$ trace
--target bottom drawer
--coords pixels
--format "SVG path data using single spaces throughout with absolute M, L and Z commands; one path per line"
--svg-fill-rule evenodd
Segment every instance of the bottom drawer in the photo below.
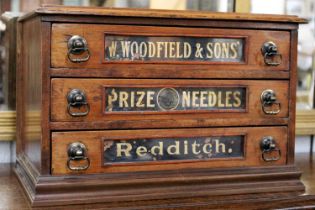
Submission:
M 56 175 L 73 174 L 86 174 L 116 172 L 149 171 L 182 169 L 193 168 L 212 168 L 280 165 L 286 164 L 287 148 L 287 127 L 281 126 L 277 127 L 256 127 L 222 128 L 182 129 L 128 130 L 102 131 L 52 132 L 52 174 Z

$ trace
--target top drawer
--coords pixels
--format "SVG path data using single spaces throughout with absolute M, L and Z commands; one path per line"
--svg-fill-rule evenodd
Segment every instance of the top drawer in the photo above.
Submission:
M 262 71 L 289 70 L 289 64 L 290 34 L 286 31 L 253 30 L 220 29 L 198 28 L 158 27 L 138 26 L 112 25 L 79 24 L 52 24 L 51 66 L 54 68 L 78 68 L 84 71 L 88 71 L 88 68 L 111 72 L 111 76 L 130 77 L 142 77 L 137 74 L 132 75 L 132 71 L 143 71 L 146 77 L 153 77 L 164 75 L 176 74 L 176 77 L 186 77 L 188 73 L 190 78 L 203 76 L 207 78 L 207 74 L 201 75 L 207 71 L 247 71 Z M 73 35 L 78 35 L 82 37 L 86 40 L 87 50 L 82 50 L 81 55 L 77 47 L 72 48 L 68 42 Z M 265 54 L 262 51 L 263 44 L 270 42 L 274 43 L 276 47 L 267 46 Z

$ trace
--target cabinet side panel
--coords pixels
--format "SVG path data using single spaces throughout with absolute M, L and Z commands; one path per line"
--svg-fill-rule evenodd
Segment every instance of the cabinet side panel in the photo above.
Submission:
M 49 22 L 41 22 L 41 40 L 40 38 L 41 46 L 40 56 L 42 59 L 41 64 L 41 68 L 42 76 L 41 74 L 42 82 L 41 89 L 42 93 L 41 104 L 42 107 L 41 112 L 41 126 L 42 130 L 41 141 L 41 173 L 42 175 L 46 174 L 50 174 L 51 154 L 50 155 L 51 148 L 50 150 L 51 145 L 50 140 L 50 127 L 49 123 L 50 117 L 50 86 L 51 88 L 50 81 L 50 76 L 49 72 L 50 64 L 50 57 L 51 23 Z
M 16 151 L 17 155 L 20 155 L 23 151 L 23 140 L 24 128 L 23 130 L 24 122 L 24 117 L 23 94 L 24 96 L 23 87 L 24 82 L 23 71 L 23 67 L 22 62 L 23 64 L 22 49 L 22 44 L 21 46 L 22 40 L 22 23 L 18 22 L 17 25 L 17 50 L 16 54 L 17 58 L 16 79 L 16 113 L 17 111 L 16 120 L 16 127 L 17 125 L 16 134 Z
M 288 164 L 294 164 L 295 143 L 295 129 L 296 109 L 296 95 L 297 75 L 297 46 L 298 34 L 297 30 L 292 30 L 291 33 L 291 39 L 290 44 L 291 42 L 291 47 L 290 49 L 291 53 L 290 60 L 291 58 L 290 67 L 290 90 L 289 109 L 290 111 L 289 116 L 290 120 L 289 127 L 289 131 L 288 152 Z
M 24 153 L 35 167 L 40 171 L 41 167 L 40 161 L 41 159 L 41 138 L 42 134 L 41 129 L 41 89 L 42 81 L 41 77 L 42 73 L 41 68 L 40 35 L 41 34 L 40 23 L 41 23 L 39 18 L 34 18 L 22 23 L 21 40 L 21 60 L 20 73 L 23 78 L 23 80 L 19 82 L 18 90 L 22 98 L 19 102 L 18 106 L 22 106 L 22 112 L 23 116 L 21 120 L 23 126 L 18 128 L 22 134 L 21 136 L 23 144 Z
M 16 38 L 17 30 L 16 32 L 17 24 L 17 16 L 9 15 L 6 17 L 9 19 L 4 20 L 4 21 L 6 25 L 6 33 L 5 31 L 4 36 L 5 54 L 6 52 L 5 60 L 5 64 L 4 62 L 5 67 L 3 73 L 5 79 L 3 79 L 3 91 L 5 103 L 6 104 L 8 109 L 11 110 L 15 110 L 16 98 L 16 86 L 15 88 L 16 82 Z

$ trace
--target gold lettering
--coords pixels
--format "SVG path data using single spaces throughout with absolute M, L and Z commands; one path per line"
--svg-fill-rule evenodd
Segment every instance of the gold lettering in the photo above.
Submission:
M 175 52 L 175 42 L 170 42 L 169 45 L 169 57 L 171 58 L 175 58 L 176 57 Z
M 188 42 L 174 42 L 162 41 L 152 42 L 140 41 L 142 42 L 130 41 L 111 41 L 107 47 L 108 49 L 109 57 L 116 57 L 117 52 L 120 48 L 116 46 L 120 42 L 121 46 L 122 57 L 125 58 L 133 57 L 139 58 L 143 58 L 147 57 L 151 58 L 155 57 L 160 58 L 162 57 L 167 58 L 190 58 L 192 53 L 192 45 Z M 239 41 L 233 42 L 222 42 L 222 40 L 218 42 L 211 42 L 205 43 L 206 53 L 206 57 L 209 59 L 214 58 L 218 59 L 225 58 L 235 59 L 239 57 L 239 48 L 241 44 Z
M 220 43 L 215 43 L 214 46 L 214 57 L 216 58 L 220 58 L 221 56 L 221 47 Z
M 233 91 L 226 91 L 226 99 L 225 103 L 226 107 L 232 107 L 232 104 L 230 103 L 232 92 Z
M 168 154 L 173 155 L 179 155 L 180 154 L 179 149 L 179 141 L 175 141 L 175 145 L 172 145 L 168 146 L 167 151 Z M 172 151 L 173 150 L 175 151 Z
M 191 47 L 189 43 L 188 42 L 184 42 L 184 58 L 189 58 L 191 54 Z
M 218 91 L 218 107 L 225 107 L 224 103 L 222 103 L 222 98 L 223 100 L 222 96 L 222 92 L 220 91 Z
M 201 91 L 200 94 L 200 107 L 207 107 L 207 105 L 208 104 L 204 103 L 206 99 L 206 97 L 207 91 Z
M 114 87 L 111 92 L 112 93 L 108 95 L 108 110 L 111 111 L 112 111 L 113 106 L 113 102 L 116 101 L 117 101 L 118 97 L 118 95 L 115 90 Z
M 130 153 L 130 152 L 132 149 L 132 145 L 129 143 L 118 143 L 116 144 L 117 152 L 117 157 L 122 157 L 122 153 L 124 153 L 127 157 L 131 156 Z M 122 147 L 124 146 L 125 148 L 123 149 Z
M 176 42 L 176 57 L 178 58 L 182 58 L 183 56 L 184 55 L 180 53 L 180 42 Z
M 130 95 L 130 107 L 134 107 L 135 103 L 134 105 L 135 99 L 135 94 L 133 90 Z
M 212 50 L 213 46 L 213 43 L 209 42 L 207 45 L 207 48 L 208 52 L 206 56 L 208 57 L 206 58 L 213 58 L 213 48 Z
M 147 94 L 147 107 L 155 107 L 155 104 L 151 103 L 152 100 L 153 102 L 153 95 L 156 93 L 153 91 L 148 91 Z
M 141 91 L 137 91 L 137 95 L 139 96 L 136 104 L 136 107 L 145 107 L 145 103 L 144 105 L 143 101 L 145 94 L 145 92 Z
M 184 153 L 185 155 L 188 154 L 188 143 L 186 139 L 184 142 Z
M 201 146 L 199 145 L 201 144 L 197 144 L 195 140 L 194 143 L 192 145 L 192 153 L 196 155 L 199 154 L 200 154 L 201 151 L 199 151 L 201 150 L 197 151 L 197 147 Z
M 122 92 L 119 92 L 119 107 L 128 107 L 128 101 L 127 103 L 128 97 L 128 93 L 124 91 L 120 91 Z
M 118 41 L 112 41 L 111 44 L 111 46 L 108 46 L 110 57 L 115 57 L 116 56 L 117 42 Z
M 152 42 L 148 42 L 149 48 L 149 55 L 147 55 L 151 58 L 155 56 L 156 49 L 154 43 Z
M 241 95 L 240 91 L 235 91 L 233 94 L 233 95 L 235 102 L 233 104 L 234 107 L 240 107 L 241 103 L 241 97 L 240 99 Z
M 131 56 L 134 57 L 138 57 L 139 55 L 139 47 L 137 43 L 138 42 L 132 42 L 130 46 L 131 50 L 130 53 L 131 51 Z
M 125 58 L 129 57 L 130 43 L 130 41 L 121 41 L 122 50 L 123 54 L 124 59 Z
M 137 146 L 136 153 L 137 155 L 141 157 L 145 155 L 147 152 L 147 148 L 143 146 L 139 146 L 138 148 Z
M 168 47 L 167 47 L 169 43 L 170 42 L 164 42 L 164 57 L 167 58 L 168 58 Z
M 190 107 L 190 91 L 183 91 L 182 94 L 182 107 Z
M 222 43 L 222 58 L 229 58 L 229 50 L 230 44 L 228 43 Z
M 145 42 L 141 42 L 140 45 L 140 57 L 146 57 L 147 53 L 147 46 Z
M 157 57 L 160 58 L 161 57 L 160 53 L 161 53 L 162 48 L 161 44 L 162 46 L 163 42 L 156 42 L 157 44 Z
M 199 107 L 199 104 L 196 104 L 199 102 L 197 100 L 200 98 L 196 95 L 199 95 L 199 92 L 197 91 L 193 91 L 192 94 L 192 107 Z
M 215 93 L 216 92 L 210 91 L 209 90 L 208 97 L 208 106 L 210 107 L 214 107 L 217 102 L 217 97 Z
M 225 153 L 226 149 L 225 148 L 225 144 L 224 143 L 220 143 L 220 140 L 216 139 L 214 140 L 216 144 L 216 153 L 220 153 Z M 220 152 L 220 148 L 221 148 L 221 152 Z
M 162 156 L 163 154 L 163 142 L 159 142 L 159 145 L 156 145 L 151 148 L 151 154 L 156 155 L 157 155 L 156 150 L 160 151 L 157 153 Z
M 238 50 L 236 48 L 238 47 L 239 43 L 240 42 L 233 42 L 235 43 L 231 43 L 231 48 L 232 54 L 230 58 L 234 59 L 238 57 Z

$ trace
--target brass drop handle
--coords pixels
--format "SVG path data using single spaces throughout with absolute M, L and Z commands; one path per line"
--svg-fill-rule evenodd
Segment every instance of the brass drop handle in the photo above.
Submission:
M 68 103 L 67 110 L 70 115 L 74 117 L 80 117 L 85 116 L 89 113 L 90 109 L 90 107 L 87 101 L 86 94 L 81 90 L 77 89 L 73 89 L 68 93 L 67 98 Z M 77 111 L 82 109 L 80 108 L 84 106 L 83 111 Z
M 84 62 L 88 61 L 90 57 L 90 52 L 87 45 L 87 41 L 82 37 L 77 35 L 73 35 L 68 41 L 68 55 L 67 53 L 68 59 L 72 62 L 77 63 Z
M 277 146 L 276 142 L 272 136 L 266 136 L 261 140 L 260 147 L 260 148 L 262 152 L 262 159 L 266 162 L 270 162 L 279 160 L 281 157 L 281 152 L 279 148 Z
M 90 165 L 90 161 L 88 157 L 87 156 L 87 150 L 85 145 L 79 142 L 73 142 L 75 143 L 71 143 L 68 147 L 68 157 L 67 166 L 70 170 L 75 171 L 80 171 L 88 169 Z M 77 162 L 79 161 L 83 161 L 82 165 L 76 166 L 78 165 L 73 162 Z
M 280 102 L 278 102 L 275 91 L 270 89 L 266 89 L 268 90 L 264 90 L 261 95 L 261 99 L 262 109 L 265 114 L 272 115 L 278 114 L 281 110 L 281 106 Z
M 278 53 L 278 49 L 277 45 L 273 42 L 271 41 L 269 41 L 264 43 L 261 49 L 261 51 L 264 57 L 264 61 L 266 65 L 275 66 L 277 66 L 281 64 L 282 60 L 282 55 Z

